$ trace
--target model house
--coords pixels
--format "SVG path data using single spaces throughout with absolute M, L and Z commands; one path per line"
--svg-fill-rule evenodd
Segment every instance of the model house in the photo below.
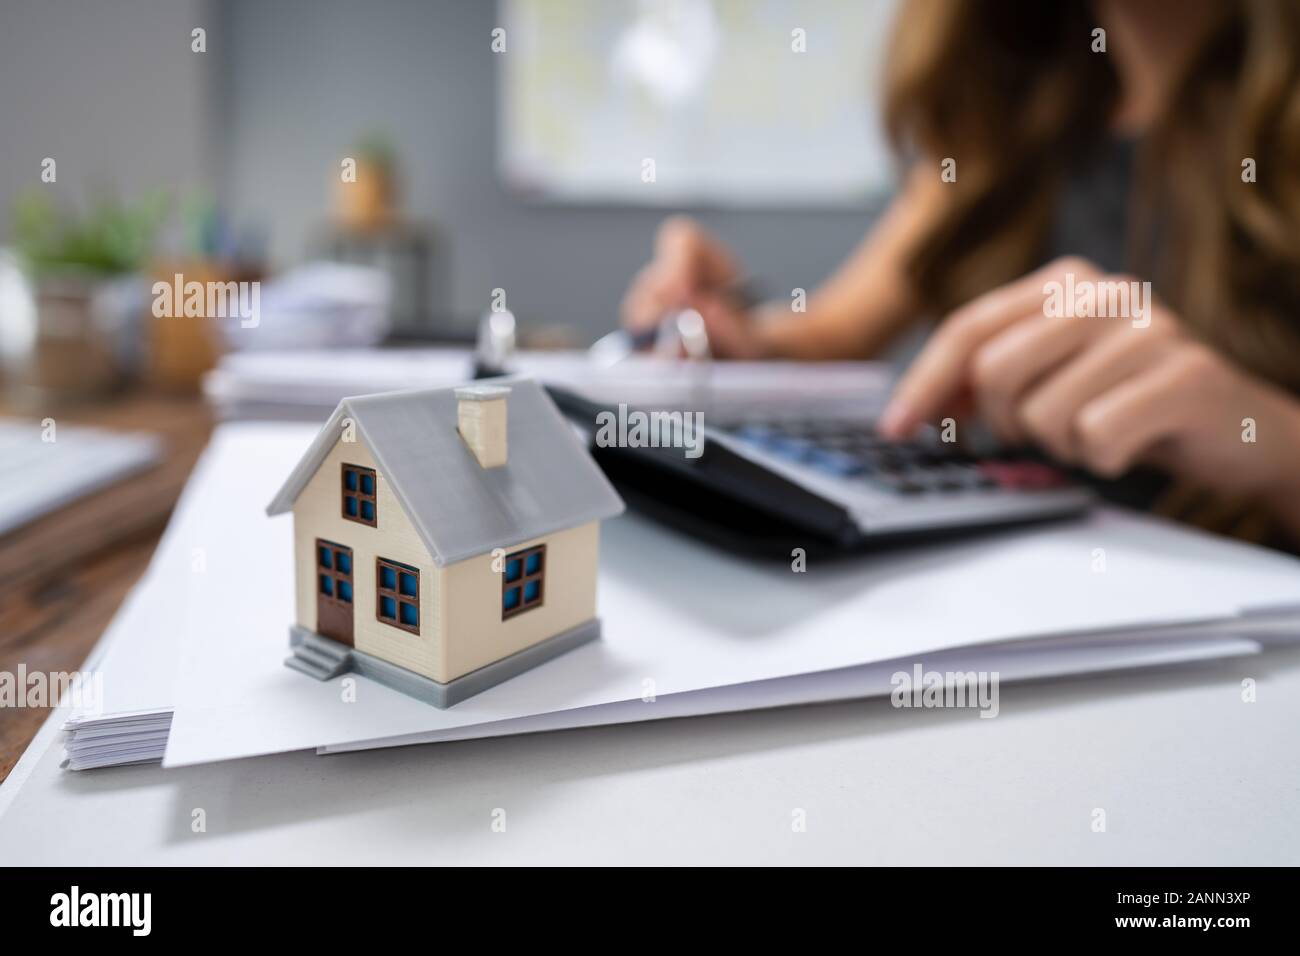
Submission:
M 290 630 L 290 667 L 323 681 L 351 669 L 444 708 L 600 635 L 596 599 L 599 523 L 623 510 L 622 502 L 544 390 L 530 379 L 500 379 L 461 387 L 376 394 L 343 400 L 267 509 L 270 515 L 293 511 L 297 618 Z

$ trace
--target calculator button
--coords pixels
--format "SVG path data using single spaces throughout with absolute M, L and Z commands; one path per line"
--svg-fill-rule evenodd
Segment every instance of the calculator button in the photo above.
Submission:
M 1055 468 L 1036 462 L 1010 462 L 989 461 L 980 463 L 979 468 L 990 479 L 1003 488 L 1025 490 L 1039 490 L 1058 487 L 1066 483 L 1064 475 Z
M 981 471 L 977 465 L 967 464 L 951 464 L 946 467 L 945 472 L 960 482 L 961 486 L 969 490 L 978 490 L 996 487 L 996 483 Z
M 743 439 L 759 445 L 766 445 L 776 434 L 771 427 L 761 424 L 749 424 L 742 427 L 737 431 L 737 435 Z
M 1020 464 L 1021 470 L 1021 487 L 1038 490 L 1061 487 L 1067 483 L 1065 475 L 1057 469 L 1045 464 L 1034 462 L 1025 462 Z
M 873 481 L 881 487 L 898 494 L 909 495 L 919 494 L 925 490 L 925 484 L 913 476 L 895 473 L 883 473 L 872 477 Z
M 798 461 L 806 458 L 812 453 L 816 451 L 816 447 L 812 442 L 805 438 L 782 435 L 772 439 L 769 443 L 769 447 L 772 452 L 783 457 Z
M 807 463 L 822 471 L 842 477 L 851 477 L 861 473 L 866 470 L 863 462 L 854 456 L 835 450 L 822 448 L 813 450 L 807 457 Z

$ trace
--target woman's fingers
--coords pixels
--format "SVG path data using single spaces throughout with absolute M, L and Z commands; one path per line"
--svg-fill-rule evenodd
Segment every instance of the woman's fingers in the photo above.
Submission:
M 636 332 L 654 328 L 668 312 L 686 307 L 702 293 L 730 285 L 739 272 L 729 250 L 688 217 L 673 216 L 663 222 L 657 233 L 654 260 L 639 272 L 624 297 L 621 310 L 623 324 Z
M 1080 450 L 1075 420 L 1083 407 L 1112 388 L 1156 363 L 1161 352 L 1167 348 L 1167 337 L 1146 329 L 1132 329 L 1126 327 L 1093 340 L 1090 346 L 1022 396 L 1015 411 L 1018 423 L 1023 432 L 1057 459 L 1068 464 L 1079 462 Z
M 1075 420 L 1080 459 L 1085 466 L 1104 477 L 1117 477 L 1132 467 L 1145 451 L 1165 438 L 1176 434 L 1189 416 L 1194 416 L 1198 379 L 1205 375 L 1205 359 L 1197 349 L 1183 348 L 1146 370 L 1127 379 L 1088 402 L 1080 409 Z
M 995 335 L 1027 316 L 1044 314 L 1044 281 L 1067 270 L 1090 275 L 1096 272 L 1085 263 L 1071 261 L 1055 262 L 978 298 L 952 314 L 939 328 L 897 385 L 894 394 L 879 423 L 879 428 L 887 437 L 904 438 L 923 422 L 934 419 L 959 395 L 970 386 L 971 363 L 974 353 Z
M 684 300 L 705 291 L 723 288 L 735 282 L 740 272 L 737 263 L 727 248 L 711 234 L 689 217 L 673 216 L 664 221 L 657 234 L 655 257 L 661 267 L 663 277 L 673 295 Z
M 979 350 L 972 361 L 971 379 L 979 413 L 1003 441 L 1014 444 L 1023 441 L 1026 436 L 1019 413 L 1022 398 L 1031 388 L 1080 351 L 1091 337 L 1093 327 L 1075 317 L 1051 318 L 1039 315 L 1027 317 L 996 335 Z
M 970 384 L 968 374 L 971 359 L 977 349 L 996 333 L 1022 318 L 1034 305 L 1033 297 L 1024 289 L 1005 287 L 978 300 L 956 313 L 941 325 L 898 383 L 880 422 L 880 430 L 888 438 L 904 438 L 924 422 L 936 418 Z
M 637 274 L 625 295 L 620 310 L 623 325 L 634 332 L 646 331 L 655 327 L 667 311 L 674 307 L 673 282 L 664 275 L 660 262 L 652 262 Z
M 708 337 L 709 349 L 714 358 L 756 359 L 764 357 L 762 344 L 755 334 L 754 326 L 749 313 L 737 307 L 728 295 L 703 295 L 693 303 L 704 322 Z

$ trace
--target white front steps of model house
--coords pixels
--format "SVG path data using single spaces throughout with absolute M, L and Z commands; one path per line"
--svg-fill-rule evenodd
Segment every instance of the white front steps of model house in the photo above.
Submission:
M 288 667 L 320 680 L 329 680 L 350 669 L 350 649 L 334 641 L 322 638 L 317 635 L 308 633 L 292 648 L 293 654 L 284 662 Z

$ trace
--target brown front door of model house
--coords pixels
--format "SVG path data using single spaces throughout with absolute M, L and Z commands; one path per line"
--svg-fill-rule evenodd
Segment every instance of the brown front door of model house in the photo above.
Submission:
M 353 557 L 351 549 L 322 539 L 316 539 L 316 550 L 317 631 L 321 635 L 338 641 L 349 646 L 353 646 Z

